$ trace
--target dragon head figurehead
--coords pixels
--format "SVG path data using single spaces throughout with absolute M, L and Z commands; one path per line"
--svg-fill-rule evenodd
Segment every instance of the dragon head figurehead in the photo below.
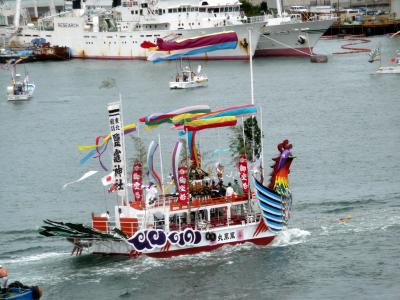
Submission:
M 272 170 L 270 182 L 268 186 L 269 188 L 274 190 L 280 194 L 284 194 L 289 185 L 288 180 L 288 175 L 290 171 L 290 166 L 294 157 L 291 152 L 292 146 L 287 139 L 285 140 L 277 146 L 280 154 L 276 157 L 272 159 L 276 162 L 271 166 Z

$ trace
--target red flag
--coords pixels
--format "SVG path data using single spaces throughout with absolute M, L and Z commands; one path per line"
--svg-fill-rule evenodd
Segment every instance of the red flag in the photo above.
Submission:
M 178 199 L 180 203 L 184 204 L 188 203 L 189 195 L 188 184 L 187 167 L 183 166 L 185 167 L 179 167 L 178 170 L 178 179 L 179 193 L 179 197 Z
M 238 165 L 240 177 L 242 184 L 242 188 L 244 193 L 247 194 L 249 190 L 248 172 L 248 168 L 247 159 L 245 154 L 244 154 L 240 156 Z
M 114 183 L 110 188 L 108 191 L 110 193 L 114 192 L 116 189 L 117 191 L 118 185 L 119 184 Z
M 137 201 L 141 202 L 142 200 L 142 163 L 140 162 L 136 162 L 133 164 L 132 175 L 132 191 L 134 195 L 135 199 L 135 201 Z

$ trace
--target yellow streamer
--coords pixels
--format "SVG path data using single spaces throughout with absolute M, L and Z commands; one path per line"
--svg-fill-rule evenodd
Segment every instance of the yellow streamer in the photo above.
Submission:
M 96 149 L 94 148 L 100 147 L 107 143 L 110 138 L 110 134 L 106 134 L 108 135 L 102 140 L 101 144 L 97 145 L 85 145 L 87 146 L 78 145 L 78 149 L 81 151 L 86 150 Z M 123 131 L 132 129 L 136 129 L 136 124 L 132 123 L 130 124 L 128 124 L 123 127 Z

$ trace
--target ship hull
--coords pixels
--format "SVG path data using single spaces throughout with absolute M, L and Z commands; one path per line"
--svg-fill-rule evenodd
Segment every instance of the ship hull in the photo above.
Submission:
M 186 38 L 215 33 L 226 31 L 234 31 L 237 33 L 239 42 L 235 49 L 227 49 L 190 57 L 193 60 L 245 60 L 249 59 L 249 30 L 251 30 L 251 37 L 253 45 L 257 45 L 259 38 L 259 33 L 265 22 L 218 27 L 183 30 L 158 30 L 123 32 L 89 32 L 85 30 L 85 25 L 82 18 L 72 17 L 66 18 L 55 18 L 54 23 L 54 31 L 41 31 L 36 29 L 24 28 L 15 39 L 15 43 L 20 44 L 28 44 L 35 38 L 43 38 L 52 45 L 63 46 L 70 47 L 72 58 L 99 59 L 130 60 L 145 60 L 149 50 L 141 47 L 142 42 L 147 41 L 155 43 L 157 38 Z M 254 55 L 254 49 L 250 55 Z
M 182 255 L 189 255 L 204 252 L 208 252 L 213 251 L 227 245 L 237 245 L 247 243 L 252 243 L 256 245 L 265 246 L 271 243 L 277 234 L 269 231 L 262 219 L 258 219 L 257 221 L 243 224 L 243 225 L 226 226 L 219 228 L 214 228 L 207 230 L 198 231 L 198 237 L 197 241 L 191 240 L 180 241 L 175 243 L 170 242 L 171 237 L 174 233 L 178 236 L 186 235 L 186 237 L 196 230 L 188 229 L 175 232 L 166 232 L 167 242 L 159 245 L 149 245 L 146 240 L 147 236 L 151 235 L 154 239 L 155 233 L 148 234 L 150 230 L 137 232 L 134 236 L 126 240 L 93 240 L 85 244 L 89 245 L 84 250 L 85 253 L 96 255 L 105 255 L 137 257 L 143 255 L 156 258 L 165 258 Z M 82 246 L 82 240 L 75 240 L 74 244 Z M 147 247 L 142 249 L 143 244 Z M 215 238 L 212 238 L 213 233 Z
M 319 39 L 332 24 L 335 20 L 322 20 L 320 21 L 313 21 L 294 23 L 266 26 L 262 32 L 257 48 L 254 55 L 258 57 L 273 56 L 308 56 L 313 53 L 313 49 L 318 41 Z

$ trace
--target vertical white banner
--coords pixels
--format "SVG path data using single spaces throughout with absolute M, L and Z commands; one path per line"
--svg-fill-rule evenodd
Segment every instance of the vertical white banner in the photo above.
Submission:
M 112 157 L 113 165 L 113 170 L 115 177 L 114 185 L 116 185 L 116 189 L 122 198 L 125 194 L 125 184 L 126 182 L 124 152 L 122 130 L 123 130 L 123 126 L 121 118 L 120 107 L 120 103 L 118 102 L 108 104 L 109 119 L 110 127 L 110 132 L 112 141 L 113 151 Z

